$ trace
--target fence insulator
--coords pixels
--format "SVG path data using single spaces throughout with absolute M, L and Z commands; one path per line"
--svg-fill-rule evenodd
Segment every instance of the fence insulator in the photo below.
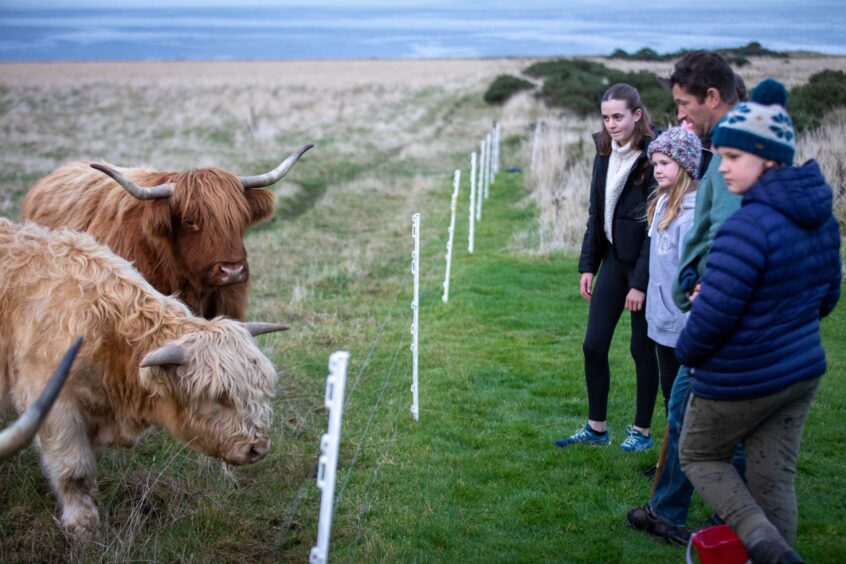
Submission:
M 475 216 L 476 182 L 476 169 L 477 157 L 475 151 L 471 155 L 470 180 L 470 194 L 469 217 L 468 250 L 471 255 L 474 251 L 474 236 Z
M 311 564 L 323 564 L 327 563 L 332 518 L 334 505 L 334 495 L 344 396 L 349 353 L 345 351 L 337 351 L 330 356 L 328 367 L 330 372 L 327 378 L 325 398 L 325 406 L 329 413 L 328 432 L 321 437 L 319 464 L 317 476 L 317 486 L 321 491 L 321 500 L 317 544 L 311 550 L 309 560 Z
M 451 200 L 451 217 L 446 248 L 445 261 L 446 259 L 445 279 L 443 285 L 444 292 L 441 300 L 446 303 L 449 296 L 449 286 L 452 254 L 455 225 L 457 202 L 459 192 L 460 176 L 460 170 L 455 170 L 454 175 L 454 187 Z
M 412 340 L 411 348 L 412 352 L 412 384 L 411 388 L 412 396 L 412 401 L 411 412 L 415 420 L 419 420 L 419 393 L 418 370 L 419 338 L 419 284 L 420 262 L 420 213 L 415 213 L 412 218 L 412 236 L 414 243 L 414 250 L 412 254 L 413 294 L 413 300 L 411 306 L 413 314 L 413 319 L 411 328 Z

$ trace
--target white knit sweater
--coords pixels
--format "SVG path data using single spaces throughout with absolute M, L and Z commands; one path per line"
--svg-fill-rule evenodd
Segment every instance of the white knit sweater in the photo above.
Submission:
M 612 226 L 615 208 L 630 173 L 641 152 L 631 148 L 631 142 L 623 146 L 612 140 L 612 148 L 606 178 L 604 220 L 604 231 L 609 242 L 613 243 L 612 234 Z

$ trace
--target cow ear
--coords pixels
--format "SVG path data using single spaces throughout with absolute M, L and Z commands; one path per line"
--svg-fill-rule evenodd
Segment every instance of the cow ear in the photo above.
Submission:
M 141 381 L 143 387 L 153 393 L 160 393 L 168 387 L 169 377 L 177 366 L 188 364 L 188 352 L 184 347 L 171 343 L 154 350 L 145 355 L 139 364 Z
M 266 220 L 272 216 L 274 209 L 275 199 L 275 195 L 272 191 L 263 189 L 251 189 L 245 190 L 244 195 L 250 211 L 250 225 L 252 225 Z

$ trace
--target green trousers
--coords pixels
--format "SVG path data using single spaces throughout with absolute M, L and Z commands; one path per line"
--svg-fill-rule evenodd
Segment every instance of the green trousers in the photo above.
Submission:
M 793 546 L 797 528 L 798 514 L 794 484 L 803 428 L 820 378 L 798 382 L 775 394 L 755 399 L 736 401 L 711 400 L 691 395 L 685 415 L 680 442 L 680 459 L 683 470 L 703 498 L 736 532 L 747 548 L 763 541 Z M 746 483 L 730 463 L 738 440 L 743 440 L 746 454 Z

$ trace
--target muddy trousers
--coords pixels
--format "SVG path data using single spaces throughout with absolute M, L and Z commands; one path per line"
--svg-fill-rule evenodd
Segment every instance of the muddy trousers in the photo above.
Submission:
M 794 545 L 798 516 L 794 484 L 798 457 L 804 424 L 820 378 L 800 382 L 775 394 L 750 400 L 732 401 L 709 400 L 692 395 L 687 405 L 680 442 L 680 458 L 683 470 L 701 496 L 735 531 L 748 549 L 762 542 Z M 741 478 L 730 462 L 738 440 L 743 440 L 746 451 L 746 484 Z

